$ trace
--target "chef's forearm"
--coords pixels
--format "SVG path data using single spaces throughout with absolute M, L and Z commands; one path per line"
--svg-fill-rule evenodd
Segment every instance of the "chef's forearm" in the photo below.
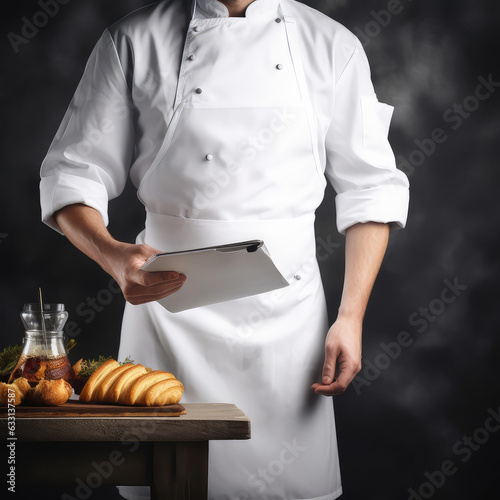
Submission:
M 54 214 L 54 218 L 65 235 L 76 247 L 97 263 L 106 271 L 110 274 L 111 268 L 110 261 L 114 255 L 124 243 L 119 242 L 113 238 L 107 229 L 100 213 L 96 210 L 88 206 L 81 204 L 73 204 L 65 207 Z
M 338 316 L 362 321 L 364 316 L 369 298 L 386 250 L 390 231 L 388 224 L 370 223 L 357 224 L 346 230 L 345 267 L 345 274 L 343 292 Z
M 186 275 L 171 271 L 149 273 L 140 269 L 143 265 L 153 254 L 158 253 L 158 250 L 146 244 L 131 244 L 115 240 L 109 233 L 99 212 L 85 205 L 77 204 L 65 207 L 55 214 L 55 219 L 64 233 L 75 246 L 96 262 L 109 274 L 116 280 L 121 289 L 126 300 L 132 304 L 136 305 L 159 300 L 179 290 L 183 285 L 186 279 Z

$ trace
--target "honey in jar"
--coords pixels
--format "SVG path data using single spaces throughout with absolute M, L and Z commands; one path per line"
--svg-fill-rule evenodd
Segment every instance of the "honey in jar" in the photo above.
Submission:
M 25 331 L 23 351 L 9 379 L 9 383 L 20 377 L 24 377 L 34 386 L 42 379 L 52 380 L 63 379 L 72 384 L 74 380 L 74 373 L 69 361 L 64 344 L 63 329 L 68 317 L 63 304 L 43 304 L 43 313 L 39 304 L 25 304 L 21 316 Z

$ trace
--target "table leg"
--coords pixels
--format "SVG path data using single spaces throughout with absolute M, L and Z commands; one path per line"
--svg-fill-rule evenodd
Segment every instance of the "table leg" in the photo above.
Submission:
M 153 456 L 153 471 L 152 500 L 202 500 L 208 498 L 208 441 L 200 442 L 179 442 L 175 443 L 161 442 L 154 443 Z

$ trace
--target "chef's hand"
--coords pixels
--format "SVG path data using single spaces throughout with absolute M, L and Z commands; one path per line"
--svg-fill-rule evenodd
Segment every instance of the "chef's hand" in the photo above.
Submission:
M 121 242 L 113 238 L 107 229 L 100 213 L 92 207 L 82 204 L 73 204 L 65 207 L 54 214 L 54 218 L 60 229 L 75 246 L 96 262 L 117 281 L 127 301 L 135 305 L 141 304 L 158 300 L 179 290 L 185 281 L 187 276 L 173 271 L 149 273 L 140 270 L 141 266 L 153 255 L 160 252 L 146 244 L 138 245 Z
M 345 318 L 339 317 L 329 330 L 325 344 L 325 358 L 322 375 L 322 383 L 314 383 L 311 388 L 318 394 L 329 396 L 343 394 L 357 373 L 361 370 L 362 330 L 362 321 L 358 319 Z
M 142 304 L 158 300 L 174 293 L 180 289 L 186 280 L 186 276 L 173 271 L 157 272 L 147 272 L 140 269 L 149 258 L 153 255 L 161 252 L 146 244 L 139 245 L 120 243 L 119 246 L 108 261 L 108 271 L 118 283 L 126 300 L 134 305 Z
M 355 376 L 361 369 L 362 329 L 362 323 L 369 297 L 383 258 L 387 245 L 390 229 L 388 224 L 370 222 L 354 224 L 346 230 L 346 240 L 345 257 L 346 255 L 344 286 L 337 320 L 330 329 L 326 338 L 324 363 L 321 383 L 312 384 L 312 389 L 318 394 L 327 396 L 343 394 Z

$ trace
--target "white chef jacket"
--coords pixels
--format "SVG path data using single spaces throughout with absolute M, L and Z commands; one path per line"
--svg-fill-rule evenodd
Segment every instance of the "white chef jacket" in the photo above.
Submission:
M 186 13 L 180 0 L 168 0 L 139 10 L 105 31 L 89 60 L 86 71 L 42 167 L 41 189 L 43 221 L 59 231 L 52 214 L 66 205 L 83 202 L 99 211 L 107 225 L 107 202 L 121 193 L 129 174 L 147 210 L 146 230 L 136 239 L 166 251 L 259 237 L 258 231 L 266 232 L 266 241 L 286 279 L 301 278 L 294 270 L 304 266 L 302 283 L 293 287 L 282 305 L 270 304 L 267 294 L 194 310 L 173 317 L 156 304 L 126 307 L 120 349 L 152 367 L 172 370 L 187 386 L 183 401 L 233 401 L 251 416 L 253 450 L 232 443 L 211 446 L 211 499 L 232 499 L 241 494 L 242 498 L 271 500 L 275 498 L 333 500 L 341 493 L 332 408 L 325 397 L 309 404 L 309 390 L 326 330 L 326 311 L 317 262 L 305 269 L 312 256 L 314 209 L 320 204 L 327 177 L 336 191 L 337 227 L 341 233 L 355 223 L 373 221 L 405 226 L 408 203 L 408 181 L 397 168 L 387 137 L 392 108 L 378 102 L 371 83 L 368 64 L 359 41 L 338 23 L 297 2 L 287 2 L 289 15 L 282 15 L 279 0 L 255 0 L 245 14 L 252 23 L 282 21 L 296 25 L 300 57 L 315 123 L 309 123 L 318 172 L 300 172 L 287 150 L 282 150 L 283 164 L 279 165 L 279 151 L 262 171 L 275 185 L 280 184 L 269 169 L 275 166 L 288 184 L 287 165 L 291 168 L 289 179 L 300 180 L 311 194 L 286 200 L 283 190 L 278 198 L 268 202 L 261 197 L 259 183 L 237 181 L 256 196 L 246 196 L 243 206 L 229 189 L 214 202 L 201 206 L 187 186 L 169 182 L 177 176 L 184 185 L 187 176 L 196 185 L 197 149 L 208 144 L 204 136 L 185 142 L 190 132 L 189 119 L 201 105 L 217 128 L 245 96 L 245 106 L 261 111 L 274 105 L 270 96 L 296 93 L 292 85 L 279 87 L 279 79 L 249 74 L 247 80 L 238 79 L 238 64 L 260 67 L 259 53 L 240 43 L 233 59 L 227 56 L 211 61 L 210 29 L 204 35 L 208 45 L 200 45 L 196 71 L 186 69 L 185 60 L 194 54 L 185 53 Z M 199 0 L 189 29 L 226 26 L 219 21 L 227 16 L 227 9 L 216 0 Z M 266 318 L 245 344 L 234 333 L 240 319 L 264 310 Z M 165 156 L 165 143 L 179 122 L 179 101 L 195 111 L 184 120 L 176 147 Z M 208 92 L 190 92 L 191 79 L 203 76 L 210 83 Z M 281 465 L 275 459 L 291 448 L 298 459 Z M 278 477 L 258 478 L 255 472 L 265 463 Z M 275 112 L 276 125 L 290 122 L 286 107 Z M 287 44 L 271 48 L 287 62 Z M 182 166 L 166 174 L 163 158 Z M 289 237 L 291 251 L 279 247 L 283 239 Z M 218 144 L 220 155 L 234 152 Z M 237 29 L 236 21 L 225 23 Z M 221 101 L 229 106 L 219 111 Z M 286 385 L 287 393 L 277 394 Z M 271 415 L 280 415 L 273 423 Z
M 184 8 L 181 2 L 168 0 L 139 10 L 106 30 L 91 54 L 83 77 L 42 166 L 41 195 L 42 218 L 45 223 L 60 231 L 53 217 L 54 212 L 70 204 L 83 203 L 99 211 L 108 225 L 108 201 L 120 195 L 124 188 L 128 174 L 137 188 L 157 154 L 172 116 L 184 34 Z M 405 227 L 409 200 L 408 179 L 396 167 L 393 153 L 387 138 L 393 108 L 378 101 L 371 82 L 369 65 L 360 41 L 343 26 L 319 12 L 297 2 L 292 2 L 292 7 L 301 22 L 297 27 L 301 36 L 302 59 L 318 127 L 318 150 L 325 174 L 336 192 L 337 229 L 342 233 L 353 224 L 371 221 L 387 222 L 400 227 Z M 227 16 L 227 9 L 216 0 L 200 0 L 196 15 L 202 17 Z M 247 8 L 247 17 L 275 7 L 275 0 L 257 0 Z M 154 52 L 148 39 L 137 34 L 145 25 L 154 39 Z M 179 217 L 186 216 L 185 207 L 179 207 Z

